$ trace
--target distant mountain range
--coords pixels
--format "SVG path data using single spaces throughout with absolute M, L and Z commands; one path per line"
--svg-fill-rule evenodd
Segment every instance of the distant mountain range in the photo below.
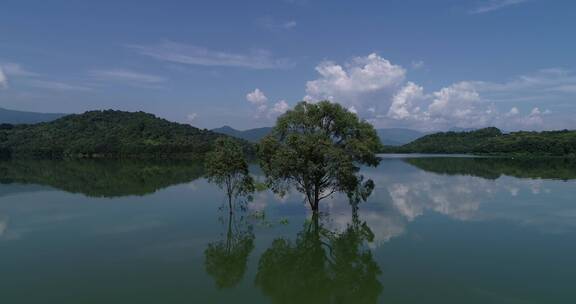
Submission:
M 382 144 L 389 146 L 400 146 L 411 142 L 419 138 L 428 134 L 426 133 L 410 129 L 402 128 L 384 128 L 382 129 L 377 129 L 378 136 L 380 137 Z
M 385 129 L 377 129 L 377 132 L 383 144 L 390 146 L 398 146 L 406 144 L 426 135 L 425 133 L 410 129 L 400 128 L 387 128 Z M 266 127 L 244 130 L 243 131 L 235 129 L 229 126 L 226 126 L 214 129 L 211 131 L 223 134 L 243 139 L 252 142 L 258 142 L 273 129 L 270 127 Z
M 269 133 L 273 129 L 270 127 L 264 127 L 245 130 L 238 130 L 233 128 L 229 126 L 225 126 L 218 128 L 210 130 L 217 133 L 223 134 L 242 139 L 255 143 L 258 142 Z
M 0 108 L 0 123 L 19 124 L 32 124 L 42 122 L 50 122 L 67 115 L 62 113 L 42 113 L 22 111 L 12 110 Z M 387 128 L 376 130 L 383 144 L 389 146 L 401 146 L 428 134 L 414 130 L 403 128 Z M 273 129 L 270 127 L 264 127 L 245 130 L 238 130 L 228 126 L 224 126 L 211 130 L 214 132 L 231 136 L 255 143 L 258 142 Z
M 35 123 L 52 121 L 67 115 L 62 113 L 42 113 L 22 111 L 12 110 L 0 108 L 0 123 L 17 124 L 33 124 Z

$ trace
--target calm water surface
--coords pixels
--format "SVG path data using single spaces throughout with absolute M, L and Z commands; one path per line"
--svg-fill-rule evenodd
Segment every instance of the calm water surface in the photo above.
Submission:
M 231 216 L 224 207 L 225 195 L 203 179 L 201 165 L 188 163 L 12 161 L 0 163 L 0 291 L 2 303 L 576 303 L 576 164 L 563 160 L 533 161 L 463 158 L 409 158 L 393 157 L 384 159 L 379 167 L 364 169 L 363 173 L 376 181 L 376 189 L 368 201 L 354 208 L 340 195 L 322 202 L 322 217 L 311 217 L 301 195 L 293 192 L 281 198 L 267 191 L 258 192 L 244 210 L 240 208 Z M 258 168 L 254 166 L 253 173 L 262 181 Z

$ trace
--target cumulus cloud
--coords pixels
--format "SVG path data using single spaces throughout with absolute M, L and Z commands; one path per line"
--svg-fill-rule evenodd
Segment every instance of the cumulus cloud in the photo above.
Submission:
M 481 14 L 490 12 L 506 8 L 515 5 L 521 4 L 527 2 L 527 0 L 486 0 L 488 1 L 483 1 L 479 3 L 473 8 L 468 13 L 475 14 Z
M 276 103 L 273 106 L 270 113 L 278 115 L 282 114 L 288 110 L 289 109 L 289 105 L 287 104 L 285 100 L 281 100 Z
M 312 101 L 326 99 L 341 103 L 361 116 L 373 122 L 390 120 L 401 121 L 408 124 L 433 128 L 442 128 L 456 123 L 464 127 L 470 127 L 482 125 L 489 123 L 493 109 L 488 103 L 484 102 L 471 84 L 467 82 L 456 83 L 432 93 L 426 93 L 423 87 L 413 82 L 406 82 L 407 72 L 405 68 L 395 64 L 374 53 L 364 57 L 357 57 L 343 65 L 332 62 L 323 62 L 315 68 L 320 75 L 318 79 L 307 82 L 305 100 Z
M 374 101 L 374 97 L 386 93 L 390 94 L 398 88 L 403 82 L 406 75 L 406 71 L 403 67 L 396 65 L 374 53 L 364 57 L 357 57 L 343 66 L 330 61 L 323 62 L 316 67 L 316 71 L 321 75 L 318 79 L 306 82 L 306 96 L 303 98 L 308 101 L 331 100 L 341 103 L 348 107 L 355 106 L 361 114 L 367 103 Z
M 256 88 L 256 89 L 246 94 L 246 100 L 256 107 L 257 112 L 256 117 L 259 118 L 263 117 L 269 119 L 274 118 L 282 114 L 288 110 L 289 106 L 285 100 L 280 100 L 271 106 L 270 106 L 268 102 L 268 98 L 261 89 Z
M 325 99 L 340 103 L 363 118 L 379 127 L 398 126 L 407 127 L 431 131 L 448 129 L 453 127 L 474 128 L 493 126 L 509 129 L 527 128 L 538 129 L 547 126 L 544 116 L 551 112 L 531 113 L 521 114 L 516 103 L 534 99 L 535 95 L 547 92 L 546 98 L 541 96 L 540 100 L 554 100 L 553 93 L 559 96 L 567 92 L 566 88 L 576 84 L 576 77 L 569 71 L 561 69 L 544 69 L 528 75 L 522 75 L 502 83 L 479 81 L 463 81 L 451 84 L 431 92 L 414 82 L 407 80 L 407 70 L 376 54 L 370 54 L 365 57 L 357 57 L 348 62 L 341 64 L 329 61 L 322 62 L 316 67 L 319 77 L 306 83 L 306 94 L 304 99 L 311 102 Z M 506 103 L 507 109 L 502 108 Z
M 222 51 L 211 50 L 203 47 L 175 42 L 166 42 L 156 45 L 133 45 L 128 47 L 136 50 L 141 54 L 147 56 L 163 61 L 191 65 L 230 67 L 234 67 L 256 69 L 271 69 L 288 68 L 293 64 L 287 59 L 282 59 L 274 58 L 269 51 L 260 49 L 252 51 L 248 53 L 237 53 Z
M 519 114 L 519 111 L 517 107 L 512 107 L 508 113 L 506 115 L 507 117 L 511 117 L 515 116 Z
M 460 82 L 444 88 L 432 94 L 434 98 L 428 109 L 428 114 L 434 123 L 446 126 L 447 127 L 456 122 L 458 127 L 475 127 L 491 125 L 496 113 L 492 105 L 482 100 L 478 92 L 468 82 Z
M 7 77 L 2 68 L 1 66 L 0 69 L 0 89 L 5 88 L 7 88 Z
M 248 93 L 246 96 L 247 101 L 248 101 L 253 104 L 259 106 L 267 103 L 268 99 L 265 95 L 260 89 L 257 88 L 253 91 Z
M 412 82 L 408 82 L 405 86 L 400 89 L 392 98 L 392 102 L 387 114 L 390 117 L 394 119 L 406 119 L 412 117 L 416 117 L 419 119 L 425 119 L 420 115 L 425 115 L 422 110 L 421 105 L 426 98 L 423 87 L 419 86 Z M 371 108 L 372 112 L 375 110 Z

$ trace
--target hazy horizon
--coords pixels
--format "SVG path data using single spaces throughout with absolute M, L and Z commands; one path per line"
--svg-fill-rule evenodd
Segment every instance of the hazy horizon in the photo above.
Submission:
M 170 5 L 144 1 L 113 2 L 53 1 L 31 5 L 20 1 L 6 1 L 0 13 L 0 107 L 15 110 L 51 113 L 79 113 L 90 110 L 109 109 L 149 112 L 166 119 L 209 129 L 227 125 L 242 130 L 273 125 L 275 118 L 301 100 L 314 101 L 328 99 L 342 104 L 379 128 L 404 128 L 427 131 L 495 126 L 505 130 L 539 130 L 576 129 L 576 42 L 570 38 L 576 25 L 576 4 L 570 1 L 516 0 L 482 0 L 400 1 L 385 3 L 369 1 L 339 3 L 315 0 L 243 1 L 170 1 Z

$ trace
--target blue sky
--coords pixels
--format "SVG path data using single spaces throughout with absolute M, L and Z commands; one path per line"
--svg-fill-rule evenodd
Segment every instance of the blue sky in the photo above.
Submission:
M 94 109 L 116 109 L 151 112 L 168 119 L 207 128 L 229 125 L 240 129 L 272 125 L 276 117 L 302 99 L 312 101 L 328 99 L 341 103 L 378 127 L 406 127 L 424 130 L 441 130 L 456 127 L 468 128 L 494 125 L 508 130 L 576 128 L 576 2 L 559 0 L 451 0 L 331 1 L 309 0 L 211 1 L 52 1 L 4 0 L 0 12 L 0 106 L 13 109 L 48 112 L 81 112 Z

